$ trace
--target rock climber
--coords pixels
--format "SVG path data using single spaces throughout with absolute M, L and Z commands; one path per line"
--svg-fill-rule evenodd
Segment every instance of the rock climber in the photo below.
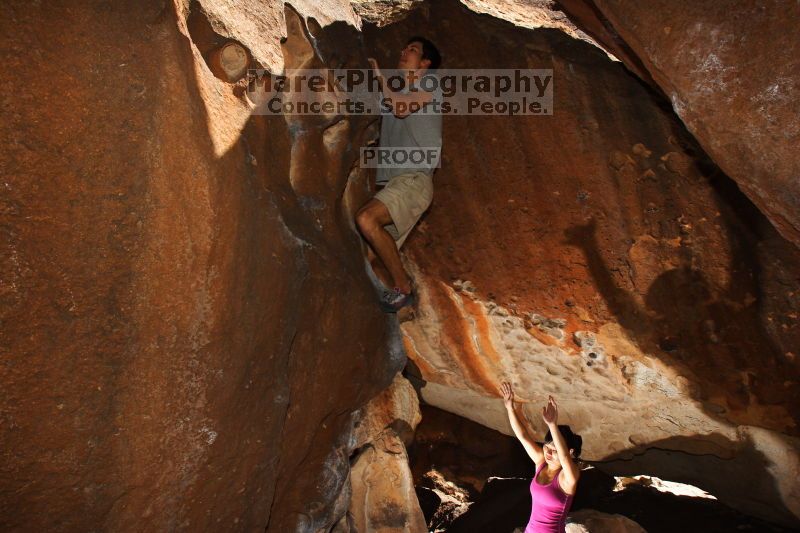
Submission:
M 504 382 L 501 387 L 503 399 L 513 431 L 536 466 L 535 473 L 530 488 L 532 499 L 531 515 L 524 533 L 565 533 L 567 516 L 575 494 L 581 471 L 575 460 L 580 454 L 582 445 L 582 438 L 578 435 L 574 434 L 568 425 L 558 425 L 558 408 L 555 400 L 551 395 L 542 410 L 542 417 L 548 428 L 544 443 L 542 446 L 530 438 L 521 424 L 514 408 L 514 394 L 510 383 Z
M 432 175 L 439 162 L 442 139 L 442 117 L 438 106 L 443 98 L 438 84 L 419 83 L 424 77 L 433 76 L 441 61 L 440 53 L 434 44 L 424 37 L 415 36 L 409 39 L 401 51 L 397 69 L 405 76 L 405 87 L 396 91 L 387 83 L 375 59 L 368 59 L 380 83 L 383 96 L 382 119 L 379 144 L 381 150 L 435 150 L 436 155 L 410 168 L 397 165 L 378 166 L 376 177 L 377 193 L 356 214 L 356 224 L 368 244 L 370 264 L 375 265 L 375 255 L 386 269 L 372 268 L 385 287 L 379 300 L 383 310 L 392 314 L 415 301 L 413 284 L 401 261 L 399 250 L 412 229 L 431 203 L 433 194 Z

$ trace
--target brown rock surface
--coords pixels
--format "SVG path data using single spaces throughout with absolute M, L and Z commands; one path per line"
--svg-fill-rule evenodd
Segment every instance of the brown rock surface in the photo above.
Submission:
M 560 0 L 559 5 L 584 29 L 638 73 L 646 72 L 644 79 L 651 78 L 670 99 L 676 113 L 720 168 L 736 181 L 748 197 L 763 211 L 784 237 L 800 246 L 800 160 L 796 148 L 800 143 L 800 126 L 796 118 L 800 113 L 800 4 L 776 0 L 754 3 L 730 3 L 705 0 L 688 3 L 665 0 L 644 3 L 626 0 Z
M 414 488 L 414 482 L 405 445 L 410 443 L 414 432 L 421 419 L 417 393 L 408 381 L 398 374 L 390 387 L 374 398 L 357 414 L 358 419 L 354 433 L 354 447 L 359 450 L 353 462 L 350 479 L 350 502 L 347 514 L 337 526 L 336 532 L 388 532 L 403 531 L 411 533 L 428 531 Z
M 800 246 L 800 159 L 795 148 L 800 144 L 800 127 L 796 118 L 800 113 L 800 41 L 797 28 L 800 24 L 800 4 L 773 0 L 757 3 L 730 3 L 702 0 L 690 4 L 665 0 L 644 3 L 631 0 L 560 0 L 554 3 L 526 0 L 462 1 L 476 11 L 488 13 L 522 27 L 553 27 L 600 46 L 624 62 L 631 71 L 660 89 L 671 101 L 673 109 L 715 162 L 767 216 L 785 238 Z M 564 11 L 570 18 L 562 21 Z
M 290 530 L 321 527 L 338 518 L 331 509 L 348 474 L 350 413 L 388 384 L 403 359 L 385 354 L 385 320 L 374 304 L 349 214 L 367 191 L 360 175 L 348 176 L 369 121 L 365 118 L 344 121 L 332 131 L 324 120 L 250 117 L 250 108 L 236 87 L 213 77 L 186 21 L 202 5 L 150 1 L 97 3 L 5 2 L 0 7 L 0 40 L 3 51 L 0 208 L 0 529 L 38 531 Z M 302 53 L 319 62 L 298 18 L 290 11 L 284 26 L 282 3 L 201 2 L 203 7 L 263 65 L 294 64 Z M 341 23 L 319 31 L 330 52 L 349 58 L 357 42 L 356 29 Z M 351 19 L 350 12 L 322 11 L 335 4 L 308 3 L 317 20 Z M 323 139 L 336 149 L 322 151 Z M 281 53 L 282 32 L 289 35 Z
M 434 405 L 504 431 L 509 431 L 497 391 L 500 380 L 511 379 L 523 399 L 534 403 L 529 416 L 535 434 L 544 434 L 535 406 L 551 393 L 559 397 L 567 422 L 584 435 L 586 457 L 597 461 L 658 447 L 679 451 L 680 460 L 660 456 L 658 468 L 667 480 L 688 476 L 684 463 L 704 465 L 690 481 L 746 511 L 791 524 L 800 513 L 796 475 L 800 470 L 797 434 L 799 374 L 794 354 L 798 345 L 797 302 L 794 296 L 800 287 L 800 258 L 693 143 L 665 102 L 598 50 L 550 30 L 527 31 L 474 15 L 452 3 L 442 3 L 383 30 L 379 39 L 367 29 L 368 43 L 388 53 L 421 27 L 441 46 L 449 68 L 474 66 L 553 68 L 555 72 L 555 114 L 550 117 L 448 117 L 445 121 L 443 168 L 436 174 L 434 206 L 408 243 L 407 259 L 421 290 L 416 319 L 403 324 L 408 353 L 426 382 L 421 396 Z M 744 476 L 759 484 L 766 503 L 755 502 L 734 480 Z
M 353 490 L 348 518 L 352 516 L 353 528 L 345 531 L 386 533 L 391 532 L 423 533 L 428 531 L 424 517 L 418 501 L 408 462 L 408 457 L 402 439 L 390 429 L 383 433 L 356 458 L 351 469 L 351 475 Z
M 646 533 L 644 529 L 637 523 L 624 516 L 616 514 L 609 514 L 589 509 L 586 509 L 570 514 L 570 522 L 566 528 L 566 533 L 587 533 L 599 531 L 607 533 Z
M 411 442 L 417 427 L 421 420 L 421 415 L 418 396 L 416 391 L 407 379 L 398 373 L 394 379 L 391 385 L 371 400 L 355 414 L 356 421 L 352 435 L 353 441 L 352 448 L 357 449 L 379 438 L 381 434 L 389 428 L 407 444 Z
M 228 41 L 244 48 L 254 65 L 276 70 L 306 66 L 364 66 L 356 13 L 344 0 L 293 2 L 298 14 L 278 2 L 156 1 L 79 4 L 5 2 L 0 7 L 0 45 L 6 51 L 0 132 L 0 467 L 0 528 L 11 530 L 315 530 L 330 528 L 348 509 L 349 456 L 356 441 L 385 425 L 379 416 L 352 434 L 353 412 L 388 384 L 404 360 L 369 290 L 351 217 L 367 194 L 365 175 L 352 169 L 359 148 L 375 135 L 374 120 L 362 117 L 253 117 L 242 84 L 225 83 L 209 68 L 215 50 Z M 571 423 L 584 434 L 589 458 L 612 460 L 608 468 L 648 470 L 695 483 L 745 510 L 789 523 L 799 514 L 797 437 L 800 258 L 701 154 L 662 103 L 597 49 L 554 30 L 526 31 L 476 15 L 452 1 L 413 12 L 366 47 L 387 54 L 423 27 L 443 46 L 449 66 L 540 66 L 556 70 L 555 117 L 446 119 L 445 159 L 432 211 L 409 243 L 409 258 L 423 295 L 417 319 L 405 325 L 406 343 L 426 384 L 423 394 L 430 402 L 508 432 L 496 393 L 499 380 L 512 379 L 523 397 L 536 403 L 548 392 L 558 395 Z M 797 240 L 796 160 L 787 147 L 798 135 L 781 117 L 796 115 L 796 64 L 755 45 L 795 15 L 776 21 L 773 10 L 755 14 L 740 43 L 729 38 L 743 22 L 714 26 L 720 8 L 680 14 L 662 2 L 664 17 L 693 17 L 699 22 L 649 45 L 634 41 L 659 34 L 640 8 L 617 12 L 621 3 L 601 2 L 631 51 L 621 59 L 640 58 L 698 140 L 787 237 Z M 419 527 L 402 439 L 405 425 L 391 425 L 362 450 L 356 472 L 366 489 L 356 501 L 366 502 L 371 491 L 406 506 L 402 527 Z M 376 410 L 395 421 L 415 401 L 406 393 Z M 377 527 L 393 516 L 364 503 L 359 524 Z M 753 503 L 731 479 L 746 479 L 762 496 Z M 470 2 L 474 10 L 499 13 L 496 3 Z M 730 78 L 749 64 L 757 73 L 752 79 Z M 533 26 L 572 27 L 562 18 Z M 375 477 L 388 464 L 396 476 Z M 751 65 L 742 50 L 759 50 Z M 686 41 L 701 55 L 683 54 Z

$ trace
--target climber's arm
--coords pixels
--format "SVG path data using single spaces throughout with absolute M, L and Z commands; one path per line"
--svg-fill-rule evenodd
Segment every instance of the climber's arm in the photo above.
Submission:
M 504 403 L 512 429 L 516 437 L 520 441 L 528 455 L 534 462 L 538 466 L 544 462 L 544 454 L 542 448 L 532 439 L 531 439 L 521 423 L 514 408 L 514 399 L 513 392 L 510 383 L 504 382 L 501 387 Z
M 403 93 L 392 90 L 385 82 L 385 80 L 376 62 L 373 58 L 369 58 L 370 65 L 374 70 L 379 81 L 384 98 L 383 101 L 391 108 L 393 115 L 399 118 L 404 118 L 415 112 L 419 111 L 426 104 L 433 101 L 433 93 L 431 92 L 414 88 L 407 93 Z
M 557 425 L 558 411 L 557 405 L 554 398 L 550 396 L 547 404 L 543 409 L 543 418 L 549 429 L 561 463 L 564 474 L 562 487 L 569 493 L 574 489 L 580 475 L 580 469 L 573 459 L 571 451 L 568 447 L 566 442 Z
M 394 115 L 399 118 L 404 118 L 421 109 L 427 103 L 432 101 L 433 97 L 433 93 L 422 90 L 413 90 L 408 93 L 392 92 L 387 86 L 384 90 L 384 102 L 391 108 Z

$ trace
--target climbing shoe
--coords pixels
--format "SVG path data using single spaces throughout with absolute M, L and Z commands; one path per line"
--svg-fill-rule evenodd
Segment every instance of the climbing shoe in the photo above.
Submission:
M 395 289 L 384 291 L 380 299 L 380 305 L 384 312 L 391 313 L 396 313 L 401 309 L 406 306 L 413 304 L 414 298 L 414 294 L 413 287 L 410 293 L 404 293 L 395 287 Z

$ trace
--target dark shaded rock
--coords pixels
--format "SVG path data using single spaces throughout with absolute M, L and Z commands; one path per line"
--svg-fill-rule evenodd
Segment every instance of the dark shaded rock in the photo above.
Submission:
M 644 79 L 658 86 L 670 100 L 677 114 L 711 157 L 767 216 L 784 237 L 800 247 L 800 161 L 796 148 L 800 141 L 800 128 L 794 118 L 800 114 L 800 39 L 792 38 L 800 21 L 800 5 L 773 0 L 754 5 L 745 3 L 733 4 L 705 0 L 686 5 L 665 0 L 645 4 L 626 0 L 561 0 L 557 3 L 586 31 Z

